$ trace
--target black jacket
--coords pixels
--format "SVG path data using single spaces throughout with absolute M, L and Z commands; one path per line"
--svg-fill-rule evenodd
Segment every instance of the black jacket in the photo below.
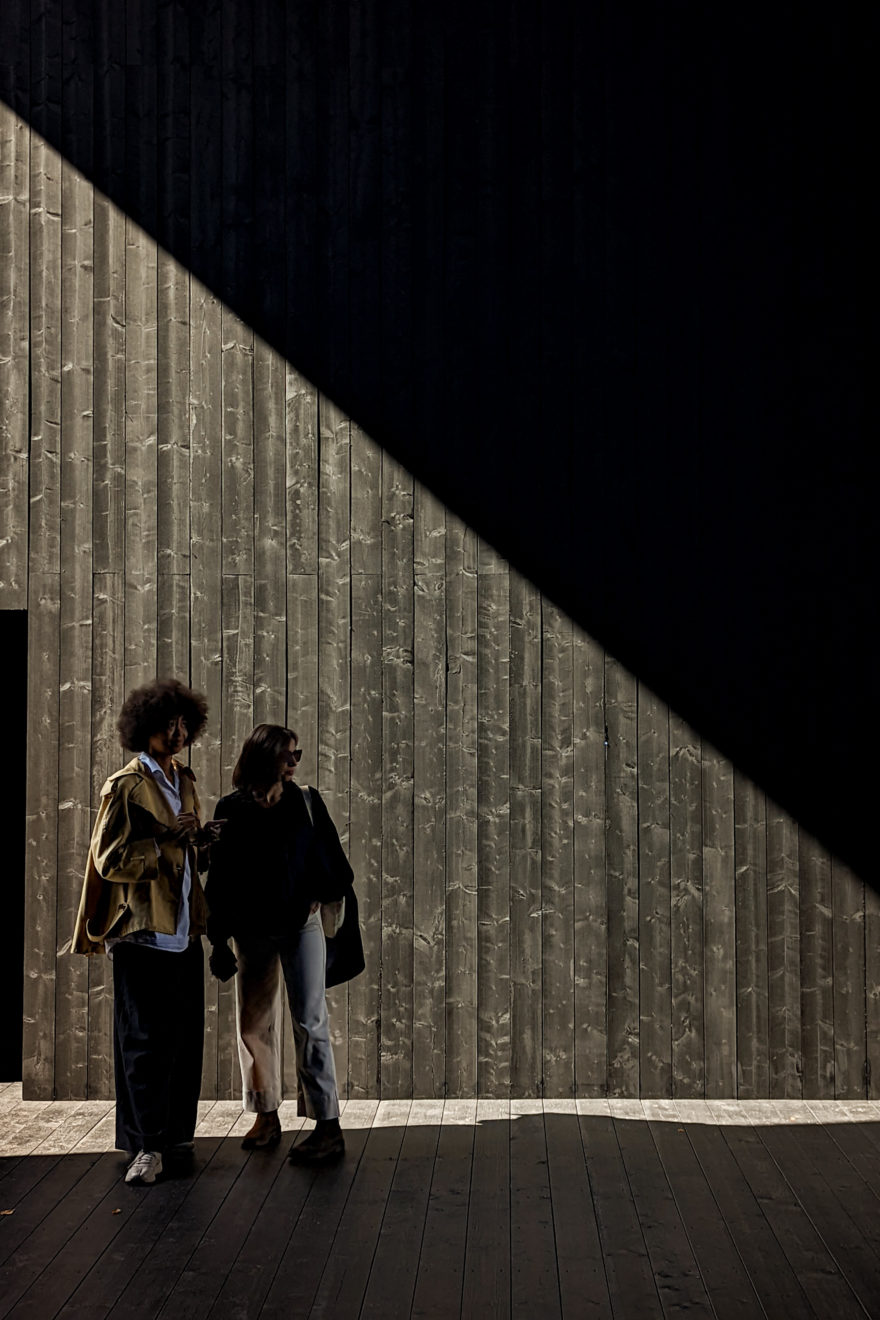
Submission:
M 312 901 L 329 902 L 348 896 L 354 876 L 327 808 L 316 789 L 310 791 L 314 820 L 313 827 L 300 787 L 288 783 L 277 806 L 267 809 L 255 803 L 251 797 L 237 790 L 218 801 L 214 818 L 227 820 L 218 841 L 212 845 L 208 879 L 205 890 L 209 911 L 207 927 L 211 943 L 225 942 L 230 936 L 265 935 L 284 937 L 303 927 Z

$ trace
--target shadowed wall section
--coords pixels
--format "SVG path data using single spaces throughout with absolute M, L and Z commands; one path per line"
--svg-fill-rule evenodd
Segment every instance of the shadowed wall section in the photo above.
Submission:
M 366 436 L 360 428 L 8 107 L 0 103 L 0 323 L 4 608 L 28 608 L 30 626 L 25 1041 L 25 1086 L 28 1097 L 108 1096 L 111 1086 L 109 962 L 65 955 L 100 783 L 120 761 L 114 719 L 126 691 L 159 671 L 185 677 L 209 696 L 211 723 L 192 760 L 207 809 L 227 790 L 238 747 L 257 720 L 292 723 L 306 749 L 300 772 L 326 795 L 356 869 L 368 972 L 331 999 L 341 1088 L 347 1096 L 857 1096 L 878 1093 L 865 1068 L 880 1039 L 880 905 L 878 897 Z M 209 981 L 204 1097 L 234 1095 L 238 1086 L 232 990 Z M 208 211 L 193 212 L 192 243 L 217 241 Z M 64 99 L 93 95 L 93 82 L 64 81 Z M 192 150 L 211 151 L 194 121 Z

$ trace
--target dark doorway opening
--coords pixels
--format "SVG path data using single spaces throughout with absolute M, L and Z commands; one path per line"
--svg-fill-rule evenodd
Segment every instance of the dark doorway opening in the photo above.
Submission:
M 20 1080 L 22 1076 L 22 1036 L 24 952 L 26 785 L 23 769 L 27 730 L 27 711 L 24 696 L 27 680 L 27 615 L 25 611 L 1 610 L 0 615 L 0 653 L 5 687 L 11 698 L 6 705 L 8 748 L 20 749 L 11 762 L 21 768 L 8 775 L 4 795 L 6 806 L 6 845 L 9 849 L 4 866 L 4 923 L 11 937 L 0 963 L 0 1002 L 3 1006 L 0 1040 L 0 1082 Z

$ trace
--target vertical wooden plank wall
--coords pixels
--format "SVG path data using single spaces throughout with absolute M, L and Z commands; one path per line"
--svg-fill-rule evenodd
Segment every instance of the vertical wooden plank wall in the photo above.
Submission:
M 24 1033 L 26 1094 L 36 1097 L 111 1094 L 109 964 L 65 955 L 89 830 L 104 778 L 120 761 L 114 722 L 126 690 L 157 671 L 177 673 L 207 694 L 212 717 L 192 757 L 207 812 L 227 788 L 239 745 L 256 720 L 291 723 L 305 751 L 301 776 L 325 793 L 355 867 L 368 970 L 332 997 L 341 1089 L 349 1096 L 598 1095 L 876 1096 L 880 1066 L 880 909 L 877 897 L 727 761 L 412 478 L 187 268 L 217 250 L 230 271 L 261 261 L 252 234 L 196 189 L 179 203 L 192 154 L 222 159 L 228 197 L 249 189 L 255 161 L 283 156 L 285 132 L 315 145 L 322 90 L 302 57 L 287 88 L 288 123 L 253 136 L 245 120 L 251 91 L 280 76 L 280 51 L 268 29 L 226 24 L 227 10 L 209 4 L 193 23 L 182 4 L 102 6 L 94 33 L 31 0 L 29 123 L 4 85 L 0 113 L 0 272 L 2 607 L 29 607 L 27 976 Z M 354 61 L 348 94 L 358 122 L 349 178 L 336 180 L 341 206 L 394 205 L 394 173 L 379 186 L 363 162 L 394 158 L 398 129 L 391 111 L 372 122 Z M 204 1096 L 238 1093 L 232 990 L 208 980 Z M 75 151 L 94 150 L 91 179 L 48 143 L 79 132 L 93 97 L 104 132 Z M 374 303 L 376 248 L 366 228 L 349 254 L 352 299 Z M 323 54 L 340 43 L 375 65 L 375 26 L 353 13 L 347 34 L 326 20 Z M 188 106 L 225 88 L 227 129 L 241 149 L 227 152 Z M 122 181 L 156 223 L 147 234 L 106 197 Z M 156 124 L 139 157 L 124 151 L 125 115 Z M 475 239 L 486 248 L 504 206 L 481 197 Z M 411 234 L 397 232 L 388 259 L 405 278 Z M 307 149 L 283 163 L 299 182 L 320 166 Z M 442 52 L 419 50 L 429 87 L 440 88 Z M 314 35 L 290 20 L 286 53 L 306 53 Z M 260 218 L 279 245 L 296 216 Z M 408 52 L 392 48 L 382 72 L 390 88 Z M 347 108 L 325 105 L 321 131 L 337 131 Z M 511 62 L 524 58 L 529 32 L 511 36 Z M 222 81 L 234 51 L 245 82 Z M 22 6 L 8 0 L 3 23 L 24 21 Z M 505 219 L 523 238 L 535 217 Z M 284 1078 L 294 1084 L 288 1027 Z

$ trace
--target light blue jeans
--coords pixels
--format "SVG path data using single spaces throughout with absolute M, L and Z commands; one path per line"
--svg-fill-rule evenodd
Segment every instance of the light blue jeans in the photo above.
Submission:
M 337 1086 L 325 990 L 326 945 L 319 911 L 311 914 L 303 927 L 294 936 L 283 939 L 247 936 L 235 941 L 239 968 L 236 980 L 237 1025 L 244 1109 L 257 1113 L 277 1110 L 283 1098 L 281 1056 L 283 1016 L 282 983 L 286 982 L 295 1044 L 298 1081 L 298 1113 L 315 1120 L 339 1117 Z

